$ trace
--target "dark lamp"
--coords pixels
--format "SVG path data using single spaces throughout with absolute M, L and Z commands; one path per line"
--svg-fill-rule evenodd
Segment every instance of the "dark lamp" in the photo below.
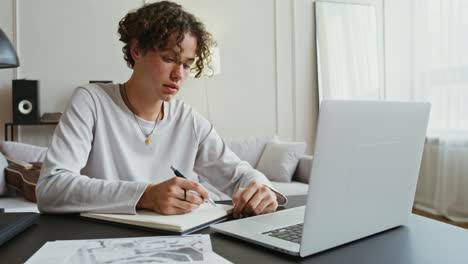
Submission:
M 19 60 L 16 52 L 7 36 L 4 33 L 0 28 L 0 68 L 14 68 L 19 66 Z

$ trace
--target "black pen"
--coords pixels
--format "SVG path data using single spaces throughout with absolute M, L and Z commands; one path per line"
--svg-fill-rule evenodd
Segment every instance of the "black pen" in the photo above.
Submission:
M 187 179 L 182 173 L 173 166 L 169 167 L 171 168 L 176 176 L 179 177 L 186 179 Z M 207 199 L 208 203 L 209 202 L 216 207 L 216 205 L 212 199 L 208 198 Z M 201 197 L 202 196 L 198 193 L 194 191 L 190 190 L 188 191 L 191 192 Z

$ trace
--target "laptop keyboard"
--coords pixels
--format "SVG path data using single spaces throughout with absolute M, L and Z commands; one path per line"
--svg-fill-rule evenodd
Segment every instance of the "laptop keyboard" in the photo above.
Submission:
M 39 213 L 0 213 L 0 245 L 4 243 L 38 221 L 39 217 Z
M 289 241 L 295 243 L 300 243 L 301 241 L 302 235 L 303 223 L 299 224 L 298 224 L 285 227 L 265 232 L 262 233 L 270 236 Z

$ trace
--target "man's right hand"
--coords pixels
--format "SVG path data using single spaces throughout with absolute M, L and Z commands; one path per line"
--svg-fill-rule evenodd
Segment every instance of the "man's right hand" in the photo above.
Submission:
M 136 208 L 141 209 L 150 210 L 162 214 L 168 215 L 188 213 L 197 208 L 209 197 L 206 189 L 199 183 L 179 177 L 175 177 L 158 184 L 149 184 L 137 204 Z M 191 190 L 197 193 L 190 192 Z M 201 194 L 199 196 L 195 193 Z

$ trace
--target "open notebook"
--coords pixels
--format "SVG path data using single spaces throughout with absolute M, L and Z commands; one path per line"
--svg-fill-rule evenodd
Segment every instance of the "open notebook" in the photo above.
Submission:
M 137 211 L 137 215 L 119 214 L 82 213 L 81 214 L 82 217 L 90 218 L 146 228 L 157 229 L 163 232 L 182 234 L 190 233 L 201 229 L 211 224 L 219 222 L 226 219 L 232 212 L 232 205 L 227 205 L 219 204 L 215 207 L 209 203 L 204 203 L 197 209 L 189 213 L 180 215 L 162 215 L 154 212 L 146 211 Z

